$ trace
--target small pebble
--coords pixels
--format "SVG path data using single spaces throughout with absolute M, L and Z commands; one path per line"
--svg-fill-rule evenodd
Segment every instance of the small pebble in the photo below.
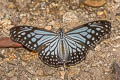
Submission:
M 45 29 L 47 30 L 51 30 L 52 27 L 50 26 L 46 26 Z
M 8 8 L 12 9 L 16 7 L 15 6 L 13 3 L 10 3 L 8 6 Z
M 71 23 L 72 21 L 76 21 L 77 23 L 78 19 L 78 18 L 74 12 L 68 12 L 64 14 L 63 17 L 63 22 L 66 23 Z
M 17 80 L 17 77 L 15 76 L 10 79 L 11 80 Z
M 38 69 L 40 70 L 36 70 L 36 74 L 40 76 L 42 76 L 44 73 L 42 69 Z
M 88 6 L 93 7 L 100 7 L 106 4 L 106 0 L 85 0 L 83 3 Z
M 120 2 L 120 0 L 113 0 L 118 3 Z

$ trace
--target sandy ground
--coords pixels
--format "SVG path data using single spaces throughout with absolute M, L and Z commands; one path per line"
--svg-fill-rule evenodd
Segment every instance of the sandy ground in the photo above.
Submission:
M 64 78 L 67 80 L 115 80 L 113 76 L 112 70 L 111 65 L 112 67 L 113 62 L 120 64 L 120 1 L 118 0 L 107 0 L 107 2 L 101 7 L 90 7 L 86 5 L 83 4 L 81 0 L 78 2 L 80 0 L 75 0 L 71 1 L 71 0 L 62 1 L 56 0 L 52 0 L 48 2 L 44 0 L 25 0 L 27 1 L 21 0 L 0 0 L 0 37 L 9 37 L 9 30 L 10 28 L 15 26 L 16 25 L 26 25 L 33 26 L 41 28 L 50 29 L 48 30 L 56 31 L 59 27 L 63 27 L 65 31 L 67 31 L 79 25 L 92 21 L 101 19 L 105 19 L 111 22 L 112 24 L 112 32 L 110 38 L 103 41 L 99 44 L 98 44 L 94 50 L 90 50 L 88 56 L 87 54 L 86 60 L 82 61 L 81 63 L 69 68 L 65 71 L 61 68 L 56 69 L 48 66 L 42 63 L 39 58 L 38 59 L 37 53 L 31 52 L 23 48 L 1 48 L 0 51 L 0 80 L 63 80 Z

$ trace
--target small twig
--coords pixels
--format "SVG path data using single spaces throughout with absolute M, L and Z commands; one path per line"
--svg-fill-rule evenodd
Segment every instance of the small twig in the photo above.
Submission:
M 14 42 L 8 37 L 1 37 L 0 40 L 0 48 L 17 48 L 22 47 L 22 45 L 18 43 Z

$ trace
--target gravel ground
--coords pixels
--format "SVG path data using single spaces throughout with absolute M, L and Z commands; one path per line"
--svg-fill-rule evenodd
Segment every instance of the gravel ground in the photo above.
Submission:
M 79 25 L 92 21 L 101 19 L 105 19 L 111 22 L 112 24 L 112 32 L 110 38 L 103 41 L 99 44 L 98 44 L 94 50 L 90 50 L 88 55 L 87 56 L 86 60 L 82 61 L 81 63 L 71 67 L 64 71 L 63 68 L 58 68 L 58 69 L 50 67 L 42 63 L 39 59 L 37 55 L 37 53 L 31 52 L 23 48 L 4 48 L 0 49 L 0 80 L 64 80 L 62 79 L 71 80 L 115 80 L 112 74 L 112 70 L 111 65 L 112 67 L 113 62 L 120 64 L 120 11 L 120 0 L 107 0 L 106 4 L 105 0 L 103 4 L 95 4 L 99 6 L 92 6 L 88 4 L 84 4 L 84 0 L 64 0 L 66 1 L 58 0 L 6 0 L 0 0 L 0 37 L 9 37 L 9 30 L 10 28 L 15 26 L 16 25 L 27 25 L 48 29 L 54 31 L 56 31 L 59 27 L 63 27 L 65 31 L 67 31 Z

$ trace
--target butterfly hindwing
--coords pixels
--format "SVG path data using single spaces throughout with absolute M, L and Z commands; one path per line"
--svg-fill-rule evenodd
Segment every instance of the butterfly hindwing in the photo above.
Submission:
M 69 58 L 67 62 L 66 61 L 66 66 L 69 66 L 74 65 L 81 62 L 83 60 L 85 60 L 87 54 L 88 48 L 84 45 L 79 42 L 78 42 L 73 39 L 66 38 L 65 41 L 66 41 L 69 48 L 68 49 L 69 54 L 68 52 L 69 56 Z
M 50 42 L 49 42 L 45 44 L 46 46 L 46 48 L 39 51 L 38 54 L 42 62 L 50 66 L 57 67 L 63 66 L 64 63 L 60 60 L 59 55 L 60 54 L 59 51 L 60 47 L 58 46 L 59 44 L 59 40 L 60 39 L 56 38 L 55 39 Z

